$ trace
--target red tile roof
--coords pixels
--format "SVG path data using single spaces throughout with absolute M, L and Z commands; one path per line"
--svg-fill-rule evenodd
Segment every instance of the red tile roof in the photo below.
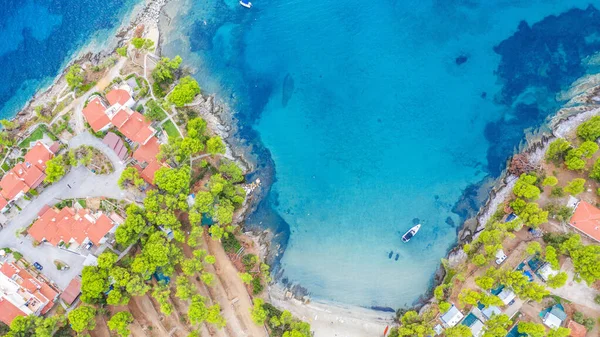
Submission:
M 161 163 L 157 161 L 154 161 L 149 164 L 141 171 L 140 175 L 144 180 L 150 184 L 154 185 L 154 178 L 156 171 L 157 171 L 162 167 Z
M 72 280 L 64 291 L 61 295 L 61 299 L 66 303 L 70 306 L 80 294 L 81 292 L 81 280 L 78 276 L 72 279 Z
M 126 137 L 133 141 L 141 144 L 145 144 L 154 133 L 155 131 L 151 126 L 151 124 L 145 119 L 143 115 L 136 111 L 133 111 L 130 116 L 127 120 L 119 129 Z
M 600 241 L 600 210 L 592 205 L 584 201 L 580 201 L 570 221 L 570 225 L 577 229 L 596 241 Z
M 11 169 L 9 172 L 4 175 L 0 181 L 0 195 L 7 200 L 12 200 L 21 192 L 26 192 L 30 189 L 18 175 Z
M 87 234 L 89 238 L 94 244 L 99 245 L 101 240 L 115 225 L 106 215 L 102 214 L 98 218 L 95 223 L 87 228 Z
M 0 298 L 0 321 L 8 325 L 10 325 L 15 318 L 19 316 L 25 316 L 27 315 L 18 308 L 8 301 L 3 298 Z
M 568 324 L 568 328 L 571 330 L 570 337 L 585 337 L 587 333 L 587 329 L 583 325 L 579 324 L 572 320 L 570 320 Z
M 8 202 L 4 197 L 0 196 L 0 210 L 4 209 L 8 204 Z
M 11 171 L 17 175 L 19 179 L 20 179 L 28 186 L 27 190 L 34 189 L 41 184 L 46 176 L 43 170 L 42 170 L 37 166 L 28 164 L 29 162 L 15 164 L 15 167 Z M 45 167 L 45 163 L 43 166 Z
M 45 171 L 46 167 L 46 162 L 53 157 L 53 152 L 48 148 L 43 143 L 38 141 L 27 153 L 24 157 L 24 162 L 27 166 L 28 163 L 35 166 L 41 170 L 41 171 Z
M 86 107 L 82 111 L 88 123 L 95 132 L 99 131 L 110 123 L 110 119 L 108 117 L 105 112 L 106 108 L 98 96 L 89 101 Z
M 111 121 L 113 125 L 115 125 L 117 128 L 121 128 L 126 121 L 130 118 L 130 114 L 127 112 L 125 108 L 124 108 L 120 110 L 113 116 Z
M 73 240 L 81 245 L 88 237 L 94 244 L 99 245 L 102 238 L 112 229 L 114 225 L 110 219 L 104 215 L 99 216 L 96 220 L 86 209 L 75 212 L 73 208 L 66 207 L 59 211 L 53 208 L 49 209 L 33 223 L 27 232 L 38 242 L 46 241 L 55 246 L 63 242 L 67 243 Z
M 123 89 L 113 89 L 107 93 L 106 97 L 108 101 L 111 106 L 118 103 L 123 106 L 131 97 L 131 96 L 128 91 L 127 91 Z
M 134 159 L 141 163 L 150 163 L 157 160 L 156 157 L 160 151 L 160 145 L 158 140 L 156 137 L 152 137 L 147 143 L 140 146 L 136 150 L 133 154 Z

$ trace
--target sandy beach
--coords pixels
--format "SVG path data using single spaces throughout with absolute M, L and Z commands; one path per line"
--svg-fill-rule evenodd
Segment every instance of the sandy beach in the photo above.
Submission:
M 268 300 L 274 305 L 279 308 L 290 311 L 293 315 L 311 324 L 315 337 L 330 337 L 334 336 L 343 337 L 375 337 L 382 336 L 387 325 L 392 326 L 394 314 L 376 311 L 360 307 L 315 301 L 305 304 L 298 300 L 293 298 L 286 298 L 284 290 L 280 285 L 276 284 L 269 287 L 269 295 Z

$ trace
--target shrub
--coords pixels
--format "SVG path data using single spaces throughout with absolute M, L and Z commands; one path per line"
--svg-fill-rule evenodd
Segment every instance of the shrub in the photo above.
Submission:
M 567 185 L 564 189 L 564 191 L 574 196 L 578 194 L 579 194 L 585 190 L 585 179 L 579 178 L 575 178 L 577 179 L 574 179 L 570 182 Z
M 556 177 L 552 176 L 549 176 L 545 178 L 542 183 L 543 186 L 554 186 L 558 183 L 558 179 Z

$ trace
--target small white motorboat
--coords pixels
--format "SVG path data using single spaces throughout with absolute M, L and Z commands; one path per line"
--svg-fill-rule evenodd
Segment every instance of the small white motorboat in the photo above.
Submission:
M 239 2 L 243 7 L 250 8 L 252 7 L 252 3 L 249 1 L 240 0 Z
M 409 242 L 414 235 L 418 232 L 421 226 L 420 224 L 416 224 L 418 225 L 414 226 L 409 230 L 402 236 L 402 241 L 406 243 L 407 242 Z

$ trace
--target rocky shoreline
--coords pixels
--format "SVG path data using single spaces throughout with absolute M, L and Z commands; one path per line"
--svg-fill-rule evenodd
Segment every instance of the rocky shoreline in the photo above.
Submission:
M 531 165 L 539 166 L 544 158 L 548 145 L 557 138 L 567 136 L 573 133 L 579 124 L 593 116 L 600 114 L 600 76 L 596 75 L 583 78 L 575 82 L 562 99 L 569 100 L 548 122 L 549 131 L 540 131 L 526 136 L 527 143 L 514 154 L 524 154 Z M 466 261 L 467 255 L 462 248 L 464 244 L 469 242 L 480 233 L 499 206 L 503 204 L 505 200 L 511 196 L 513 188 L 518 176 L 508 173 L 509 160 L 506 168 L 496 180 L 485 203 L 481 206 L 476 216 L 466 220 L 459 232 L 458 241 L 455 247 L 450 250 L 446 257 L 449 268 L 455 268 Z M 433 301 L 433 289 L 442 283 L 445 276 L 445 268 L 441 264 L 434 275 L 433 284 L 428 293 L 421 297 L 417 302 L 415 309 L 421 309 Z

